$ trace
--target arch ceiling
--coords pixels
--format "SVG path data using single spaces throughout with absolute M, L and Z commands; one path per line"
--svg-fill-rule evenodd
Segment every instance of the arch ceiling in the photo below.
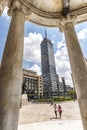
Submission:
M 77 23 L 85 21 L 87 21 L 87 0 L 19 0 L 20 2 L 30 10 L 31 10 L 31 14 L 27 15 L 26 16 L 26 20 L 28 20 L 32 22 L 36 23 L 40 25 L 54 27 L 58 27 L 59 25 L 60 19 L 63 18 L 61 19 L 66 19 L 67 14 L 73 16 L 75 15 L 77 17 L 76 22 Z M 0 0 L 0 13 L 2 13 L 5 6 L 6 6 L 7 4 L 8 6 L 11 1 L 12 0 Z

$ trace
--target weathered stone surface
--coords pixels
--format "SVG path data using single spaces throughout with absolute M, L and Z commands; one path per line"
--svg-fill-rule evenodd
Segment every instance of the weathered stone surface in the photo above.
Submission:
M 32 11 L 31 15 L 27 16 L 29 15 L 27 15 L 26 19 L 33 22 L 38 24 L 41 25 L 54 27 L 58 27 L 59 25 L 60 19 L 64 17 L 65 19 L 65 16 L 63 14 L 63 1 L 59 0 L 47 0 L 49 1 L 43 0 L 44 1 L 36 0 L 38 1 L 34 0 L 33 1 L 31 0 L 20 0 L 24 5 Z M 70 11 L 69 15 L 75 15 L 77 16 L 77 20 L 76 23 L 80 22 L 85 21 L 87 20 L 87 0 L 83 1 L 81 0 L 77 1 L 73 0 L 70 0 Z
M 79 104 L 81 115 L 83 124 L 84 130 L 87 130 L 87 67 L 86 62 L 84 58 L 79 44 L 74 28 L 72 21 L 71 23 L 69 23 L 65 24 L 65 28 L 64 30 L 66 41 L 68 51 L 71 65 L 72 72 L 74 81 L 76 88 L 75 86 L 76 91 Z
M 2 60 L 0 71 L 0 130 L 17 130 L 18 123 L 18 119 L 20 103 L 20 93 L 22 81 L 22 69 L 23 51 L 24 33 L 24 14 L 19 10 L 14 10 L 10 27 L 8 34 L 5 48 L 4 53 Z
M 0 2 L 1 12 L 1 14 L 6 4 L 9 8 L 10 3 L 14 1 L 17 1 L 15 2 L 20 1 L 22 4 L 22 8 L 26 14 L 26 20 L 28 20 L 40 25 L 54 27 L 58 27 L 59 25 L 60 20 L 58 20 L 62 18 L 60 17 L 62 17 L 66 18 L 65 17 L 63 14 L 63 1 L 61 0 L 47 0 L 49 1 L 44 0 L 40 1 L 40 0 L 13 0 L 13 1 L 7 0 L 1 0 Z M 70 0 L 70 11 L 69 15 L 76 15 L 77 17 L 76 23 L 83 22 L 83 21 L 87 21 L 87 0 L 77 0 L 79 1 L 74 0 Z M 3 5 L 4 2 L 4 7 Z
M 7 0 L 0 0 L 0 15 L 1 15 L 5 7 L 8 3 Z

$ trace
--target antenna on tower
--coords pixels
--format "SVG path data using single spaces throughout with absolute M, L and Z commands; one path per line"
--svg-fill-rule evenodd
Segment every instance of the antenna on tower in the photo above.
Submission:
M 45 27 L 45 38 L 47 38 L 47 32 Z

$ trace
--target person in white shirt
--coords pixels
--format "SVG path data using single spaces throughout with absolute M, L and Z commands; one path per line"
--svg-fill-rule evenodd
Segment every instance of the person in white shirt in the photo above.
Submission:
M 57 118 L 57 106 L 58 105 L 54 104 L 54 110 L 56 118 Z

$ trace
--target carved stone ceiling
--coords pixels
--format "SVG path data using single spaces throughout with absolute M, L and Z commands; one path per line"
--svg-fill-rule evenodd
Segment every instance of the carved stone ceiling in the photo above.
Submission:
M 69 15 L 75 16 L 74 15 L 77 17 L 76 22 L 77 23 L 85 21 L 87 21 L 87 0 L 20 0 L 21 3 L 29 9 L 30 9 L 32 13 L 30 15 L 26 15 L 26 20 L 28 20 L 32 22 L 36 23 L 40 25 L 54 27 L 58 27 L 59 25 L 60 18 L 61 19 L 66 19 L 66 17 L 63 13 L 64 7 L 64 1 L 69 1 L 69 6 L 70 10 Z M 7 5 L 5 4 L 10 0 L 0 0 L 0 7 L 1 7 L 4 8 L 4 6 L 2 7 L 3 3 L 3 1 L 4 1 L 4 5 Z M 2 13 L 3 8 L 1 11 Z

